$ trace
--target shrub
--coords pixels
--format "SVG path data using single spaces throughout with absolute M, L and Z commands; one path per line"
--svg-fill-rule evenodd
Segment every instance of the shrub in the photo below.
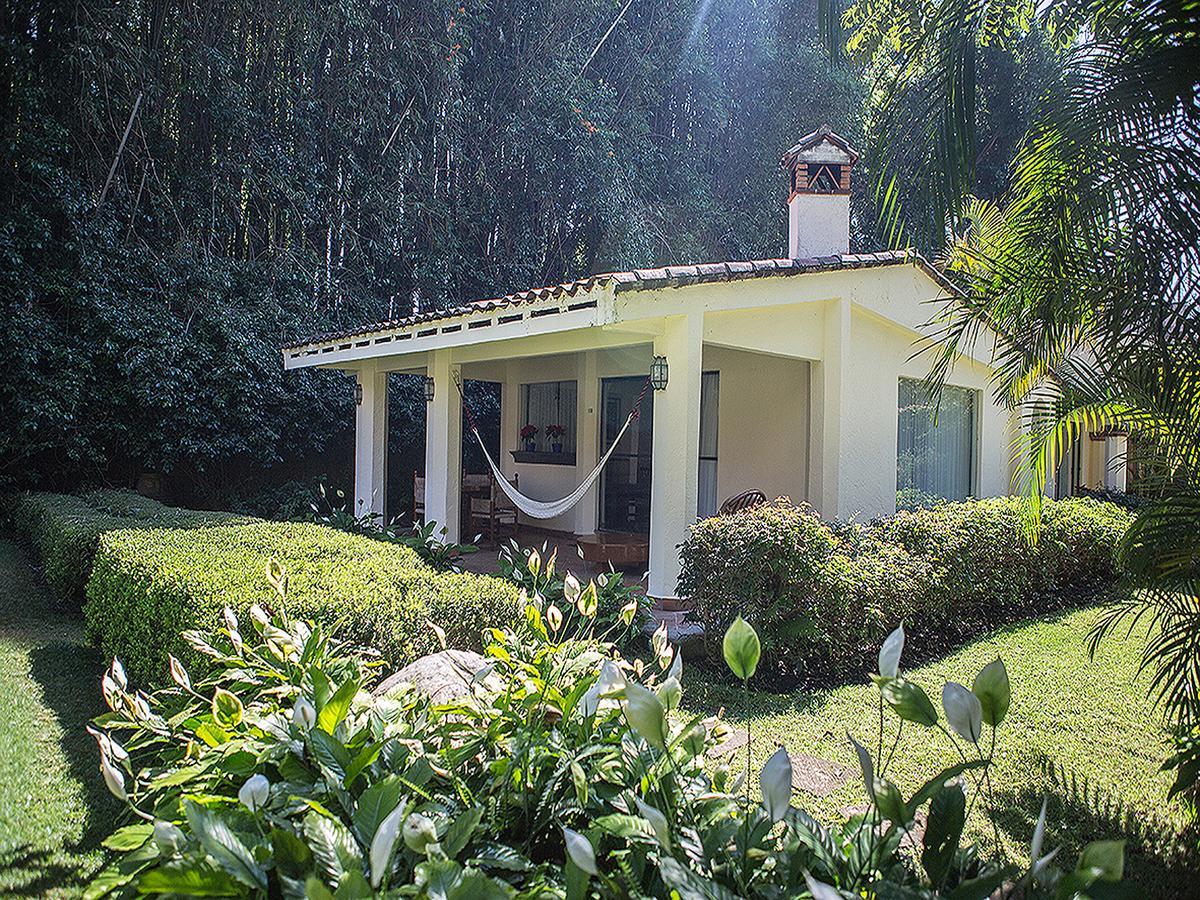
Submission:
M 331 633 L 377 647 L 392 663 L 401 664 L 439 648 L 439 639 L 430 621 L 444 630 L 446 640 L 455 647 L 479 646 L 481 628 L 511 621 L 517 611 L 516 590 L 498 579 L 432 571 L 408 548 L 311 524 L 262 522 L 200 529 L 126 529 L 101 535 L 84 607 L 88 633 L 109 654 L 120 656 L 139 678 L 158 680 L 166 676 L 167 653 L 193 659 L 180 635 L 184 630 L 214 626 L 226 606 L 240 613 L 256 602 L 268 603 L 273 595 L 262 574 L 273 560 L 286 567 L 289 579 L 288 612 L 323 623 Z
M 692 601 L 694 611 L 705 630 L 710 648 L 737 614 L 742 616 L 761 631 L 768 659 L 783 660 L 786 647 L 799 639 L 824 644 L 830 637 L 826 626 L 832 615 L 830 592 L 821 588 L 828 582 L 837 542 L 829 528 L 808 507 L 798 508 L 781 499 L 730 515 L 711 518 L 695 524 L 681 550 L 682 572 L 679 585 L 680 593 Z
M 902 619 L 922 636 L 940 632 L 962 633 L 1028 612 L 1058 608 L 1084 599 L 1115 578 L 1115 549 L 1131 517 L 1119 507 L 1087 498 L 1046 502 L 1037 542 L 1029 541 L 1023 501 L 1014 497 L 938 505 L 899 513 L 866 526 L 828 525 L 807 509 L 779 502 L 696 523 L 682 550 L 681 592 L 690 599 L 707 635 L 720 635 L 735 615 L 742 615 L 757 628 L 778 661 L 768 672 L 826 677 L 862 668 L 867 650 Z
M 81 605 L 100 535 L 128 528 L 187 528 L 254 520 L 228 513 L 196 511 L 172 507 L 128 491 L 98 490 L 81 497 L 47 493 L 28 493 L 9 496 L 4 508 L 19 540 L 33 556 L 54 596 L 62 606 L 77 608 Z
M 1004 894 L 1026 898 L 1109 897 L 1124 868 L 1122 842 L 1098 842 L 1085 847 L 1074 870 L 1060 871 L 1044 846 L 1046 806 L 1033 829 L 1026 869 L 962 843 L 968 808 L 1012 820 L 1022 812 L 997 808 L 990 770 L 1012 693 L 999 659 L 984 667 L 970 687 L 947 683 L 940 711 L 920 686 L 900 674 L 903 631 L 891 635 L 880 654 L 879 748 L 875 755 L 856 742 L 867 810 L 830 827 L 793 806 L 792 761 L 783 747 L 776 751 L 750 786 L 710 753 L 721 734 L 721 723 L 670 715 L 681 700 L 683 675 L 675 650 L 664 646 L 659 666 L 631 665 L 594 639 L 555 641 L 538 606 L 530 603 L 516 626 L 491 633 L 491 674 L 474 680 L 459 701 L 435 704 L 404 685 L 383 697 L 370 692 L 371 654 L 331 644 L 322 629 L 260 610 L 213 633 L 189 633 L 190 643 L 214 662 L 207 677 L 193 679 L 179 663 L 171 668 L 176 686 L 147 695 L 134 690 L 116 661 L 100 684 L 110 711 L 95 721 L 102 780 L 140 819 L 115 831 L 103 844 L 121 855 L 92 883 L 89 896 L 171 894 L 252 897 L 442 897 L 452 900 L 514 897 L 685 898 L 880 897 L 984 899 Z M 893 755 L 884 753 L 885 708 L 944 747 L 948 763 L 909 797 L 891 780 Z M 746 672 L 758 663 L 759 641 L 742 622 L 725 639 L 731 668 Z

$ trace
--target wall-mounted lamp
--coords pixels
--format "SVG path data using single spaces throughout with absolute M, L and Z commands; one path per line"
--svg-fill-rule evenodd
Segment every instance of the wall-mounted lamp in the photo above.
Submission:
M 650 382 L 655 391 L 660 391 L 665 389 L 668 383 L 668 364 L 666 356 L 654 356 L 650 370 Z
M 426 376 L 424 380 L 424 397 L 427 402 L 432 402 L 435 395 L 435 383 L 433 377 Z
M 360 382 L 355 384 L 354 393 L 355 401 L 356 405 L 361 405 L 363 401 L 363 388 Z

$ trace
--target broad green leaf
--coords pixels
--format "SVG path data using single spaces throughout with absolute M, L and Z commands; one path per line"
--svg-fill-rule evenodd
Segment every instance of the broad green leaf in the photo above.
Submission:
M 109 835 L 101 844 L 105 848 L 119 852 L 126 852 L 136 849 L 144 844 L 153 833 L 153 824 L 148 822 L 138 822 L 123 827 Z
M 761 655 L 761 645 L 755 630 L 739 615 L 727 630 L 723 640 L 723 653 L 725 661 L 734 675 L 742 681 L 746 681 L 754 675 Z
M 1011 703 L 1011 689 L 1005 665 L 1000 658 L 986 665 L 973 680 L 972 691 L 979 700 L 982 708 L 982 720 L 993 728 L 999 725 L 1004 719 Z
M 352 834 L 341 822 L 312 811 L 305 816 L 303 828 L 305 839 L 312 853 L 318 870 L 327 882 L 337 884 L 348 871 L 362 871 L 362 860 L 361 851 Z
M 363 844 L 369 846 L 379 825 L 388 814 L 399 805 L 404 793 L 405 787 L 400 778 L 393 775 L 375 783 L 363 791 L 356 804 L 353 815 L 353 824 L 359 839 Z
M 962 763 L 958 763 L 943 770 L 927 781 L 913 796 L 907 804 L 907 812 L 909 820 L 913 818 L 916 812 L 924 803 L 928 801 L 949 781 L 968 771 L 984 767 L 988 764 L 986 760 L 972 760 Z
M 335 900 L 333 893 L 315 876 L 309 876 L 305 883 L 305 896 L 306 900 Z
M 885 702 L 901 719 L 928 727 L 935 725 L 939 719 L 936 709 L 923 689 L 918 685 L 902 677 L 898 677 L 880 684 L 881 694 Z
M 374 763 L 379 757 L 383 742 L 374 742 L 363 747 L 346 768 L 343 783 L 344 787 L 349 788 L 363 771 Z
M 334 894 L 334 900 L 370 900 L 376 896 L 365 876 L 359 870 L 349 870 L 339 884 Z
M 344 719 L 348 712 L 351 704 L 359 689 L 359 683 L 355 680 L 350 680 L 341 686 L 320 709 L 318 716 L 318 727 L 327 733 L 332 734 L 340 722 Z
M 142 875 L 138 881 L 138 888 L 141 893 L 152 894 L 176 894 L 190 896 L 230 897 L 241 894 L 238 884 L 230 875 L 220 869 L 191 865 L 189 866 L 166 866 L 151 870 Z
M 881 778 L 876 784 L 875 801 L 880 813 L 883 817 L 899 827 L 905 826 L 909 820 L 905 803 L 898 787 L 891 781 Z
M 667 735 L 667 725 L 665 711 L 656 694 L 642 686 L 630 681 L 625 688 L 625 710 L 630 726 L 650 744 L 659 749 L 664 749 Z
M 966 802 L 965 794 L 961 786 L 957 783 L 950 785 L 945 785 L 933 796 L 928 814 L 921 856 L 921 864 L 932 884 L 937 888 L 944 882 L 959 846 L 965 820 Z
M 482 819 L 483 813 L 483 807 L 472 807 L 464 812 L 457 814 L 451 822 L 441 842 L 442 847 L 447 856 L 453 859 L 466 847 Z
M 280 828 L 273 828 L 270 833 L 272 853 L 276 866 L 281 873 L 294 879 L 302 879 L 311 871 L 313 863 L 313 854 L 305 842 L 291 832 Z
M 1095 841 L 1086 845 L 1080 855 L 1076 871 L 1080 873 L 1094 874 L 1097 880 L 1108 882 L 1119 882 L 1123 877 L 1125 842 L 1120 840 L 1109 840 L 1107 841 Z
M 267 886 L 266 872 L 255 860 L 253 855 L 241 838 L 224 820 L 218 813 L 209 810 L 195 802 L 184 801 L 184 810 L 189 826 L 207 852 L 225 872 L 246 886 L 265 890 Z
M 310 746 L 314 755 L 319 762 L 335 774 L 339 780 L 344 779 L 346 772 L 352 761 L 347 750 L 337 738 L 319 729 L 314 729 L 308 736 Z

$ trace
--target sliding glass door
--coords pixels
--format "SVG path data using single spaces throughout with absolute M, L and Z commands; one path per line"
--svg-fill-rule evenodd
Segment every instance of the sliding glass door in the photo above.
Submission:
M 628 428 L 601 475 L 600 526 L 602 530 L 641 534 L 649 534 L 653 419 L 653 392 L 647 390 L 642 401 L 639 418 Z M 601 383 L 601 454 L 605 453 L 612 445 L 647 381 L 644 376 L 603 379 Z

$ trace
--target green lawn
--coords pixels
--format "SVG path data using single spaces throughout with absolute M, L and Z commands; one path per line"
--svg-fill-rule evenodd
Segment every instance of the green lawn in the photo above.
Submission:
M 1013 706 L 1001 727 L 993 782 L 1000 808 L 1000 838 L 1008 855 L 1023 858 L 1043 796 L 1050 796 L 1046 848 L 1063 845 L 1063 861 L 1073 865 L 1079 848 L 1093 838 L 1126 838 L 1128 878 L 1153 897 L 1200 896 L 1195 858 L 1187 859 L 1181 834 L 1186 818 L 1181 805 L 1164 802 L 1170 779 L 1157 771 L 1169 748 L 1161 722 L 1145 701 L 1145 681 L 1135 676 L 1141 637 L 1104 643 L 1093 660 L 1088 657 L 1084 641 L 1097 613 L 1087 609 L 1041 621 L 1026 622 L 1000 631 L 907 674 L 924 687 L 940 713 L 940 688 L 948 679 L 969 685 L 979 668 L 999 655 L 1007 666 L 1013 688 Z M 859 769 L 846 732 L 873 749 L 878 741 L 878 692 L 868 683 L 828 691 L 777 695 L 751 691 L 748 720 L 740 688 L 707 683 L 693 675 L 685 680 L 684 704 L 696 712 L 725 706 L 730 723 L 745 724 L 750 734 L 754 773 L 778 745 Z M 889 775 L 907 792 L 959 757 L 942 734 L 910 725 L 904 729 Z M 861 778 L 856 777 L 824 799 L 798 793 L 793 802 L 825 818 L 865 802 Z M 979 814 L 972 821 L 973 835 L 986 846 L 995 844 Z M 895 735 L 896 717 L 885 715 L 888 744 Z
M 103 860 L 96 845 L 110 829 L 119 810 L 100 782 L 95 744 L 83 729 L 86 722 L 103 708 L 97 684 L 102 665 L 97 653 L 83 645 L 80 621 L 54 612 L 48 593 L 11 543 L 0 541 L 0 810 L 0 896 L 70 896 L 79 894 L 87 879 Z

